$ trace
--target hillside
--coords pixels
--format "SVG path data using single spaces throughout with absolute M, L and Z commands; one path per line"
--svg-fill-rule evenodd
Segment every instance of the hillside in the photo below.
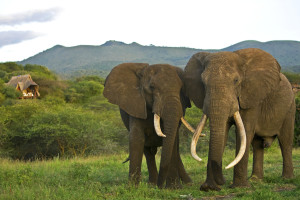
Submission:
M 212 52 L 221 51 L 233 51 L 238 49 L 251 47 L 260 48 L 274 55 L 282 66 L 284 70 L 288 70 L 296 72 L 300 72 L 300 42 L 296 41 L 272 41 L 263 43 L 256 41 L 244 41 L 220 50 L 208 50 L 179 47 L 160 47 L 151 45 L 149 46 L 144 46 L 137 43 L 126 44 L 126 43 L 115 41 L 108 41 L 100 46 L 80 45 L 81 46 L 67 47 L 57 45 L 51 48 L 31 57 L 20 62 L 20 64 L 35 64 L 47 66 L 50 69 L 66 77 L 83 75 L 88 74 L 96 74 L 105 77 L 115 65 L 125 62 L 146 62 L 151 64 L 158 63 L 167 63 L 181 67 L 184 67 L 191 56 L 195 53 L 201 51 L 208 51 Z
M 268 52 L 274 56 L 279 62 L 283 68 L 284 68 L 288 67 L 292 69 L 292 66 L 298 66 L 298 72 L 300 72 L 300 42 L 294 41 L 271 41 L 267 42 L 251 41 L 245 41 L 241 42 L 223 49 L 221 50 L 228 51 L 234 51 L 240 49 L 252 47 L 250 48 L 259 48 L 264 50 Z

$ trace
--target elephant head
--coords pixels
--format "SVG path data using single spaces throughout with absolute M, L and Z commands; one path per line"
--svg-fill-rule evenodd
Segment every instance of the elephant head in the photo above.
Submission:
M 183 77 L 183 72 L 180 68 L 165 64 L 150 65 L 145 63 L 124 63 L 115 67 L 108 76 L 105 83 L 104 95 L 109 101 L 109 102 L 117 105 L 131 116 L 142 119 L 147 119 L 147 109 L 150 109 L 155 114 L 157 118 L 170 114 L 174 114 L 175 110 L 177 113 L 180 120 L 183 115 L 186 107 L 190 107 L 190 101 L 184 94 L 182 90 L 183 85 L 182 81 Z M 158 121 L 154 122 L 159 126 Z M 163 135 L 159 135 L 164 137 Z
M 240 113 L 248 109 L 256 107 L 264 101 L 278 86 L 280 82 L 280 67 L 276 60 L 268 53 L 259 49 L 250 48 L 240 50 L 233 52 L 220 52 L 214 53 L 202 52 L 194 54 L 186 65 L 184 72 L 184 80 L 186 88 L 186 94 L 195 104 L 199 108 L 203 109 L 203 115 L 202 120 L 199 124 L 194 136 L 191 149 L 194 158 L 199 159 L 195 152 L 195 145 L 207 118 L 209 118 L 210 132 L 209 152 L 206 182 L 211 182 L 218 183 L 213 185 L 224 184 L 224 179 L 222 173 L 222 156 L 227 138 L 228 130 L 231 125 L 235 123 L 242 138 L 239 152 L 235 160 L 225 168 L 234 167 L 242 158 L 245 151 L 246 138 L 244 126 L 248 124 L 243 124 Z
M 183 119 L 184 112 L 186 107 L 190 107 L 190 101 L 184 94 L 182 90 L 183 86 L 183 70 L 173 66 L 165 64 L 161 64 L 151 65 L 143 63 L 124 63 L 115 67 L 108 76 L 105 83 L 104 96 L 112 103 L 117 105 L 128 114 L 132 117 L 145 120 L 152 118 L 156 131 L 158 135 L 164 137 L 162 145 L 162 151 L 159 175 L 158 180 L 160 186 L 166 178 L 168 169 L 171 161 L 172 153 L 180 120 Z M 162 120 L 162 130 L 160 123 Z

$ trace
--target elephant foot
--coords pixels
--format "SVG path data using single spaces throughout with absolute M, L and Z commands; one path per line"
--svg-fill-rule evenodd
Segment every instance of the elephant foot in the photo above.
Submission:
M 200 186 L 200 190 L 203 191 L 207 192 L 211 190 L 218 191 L 219 191 L 222 189 L 215 184 L 210 184 L 206 182 L 204 183 Z
M 129 176 L 129 184 L 138 186 L 140 182 L 141 178 L 140 174 L 132 174 L 130 175 Z
M 238 183 L 234 183 L 228 187 L 233 188 L 239 187 L 246 188 L 250 187 L 250 185 L 248 181 L 246 179 L 246 181 Z
M 154 181 L 148 180 L 148 184 L 150 185 L 154 185 L 152 186 L 156 185 L 157 181 Z
M 132 186 L 130 187 L 134 187 L 138 188 L 139 186 L 139 182 L 135 181 L 129 180 L 128 185 Z
M 252 174 L 250 178 L 248 179 L 251 181 L 257 181 L 255 182 L 260 181 L 263 179 L 263 176 L 259 175 Z
M 181 180 L 184 185 L 185 184 L 189 185 L 192 184 L 192 179 L 188 176 L 183 178 L 181 176 Z
M 149 176 L 148 183 L 149 184 L 154 185 L 158 184 L 157 183 L 158 176 Z
M 166 184 L 165 188 L 168 189 L 182 189 L 182 185 L 179 183 L 175 183 L 177 184 Z
M 292 173 L 284 173 L 286 174 L 282 174 L 282 177 L 285 179 L 290 179 L 294 178 L 294 174 Z
M 215 177 L 215 182 L 219 185 L 224 185 L 226 181 L 223 175 Z
M 179 177 L 177 178 L 169 178 L 166 180 L 166 184 L 165 188 L 170 189 L 181 189 L 182 187 L 182 185 L 181 185 Z

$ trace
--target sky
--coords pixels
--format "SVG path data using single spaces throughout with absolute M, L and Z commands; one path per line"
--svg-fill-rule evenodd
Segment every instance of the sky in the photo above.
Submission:
M 245 40 L 255 40 L 263 42 L 274 40 L 293 40 L 300 41 L 300 0 L 294 0 L 164 0 L 34 0 L 0 0 L 0 62 L 15 61 L 20 61 L 59 44 L 67 47 L 81 45 L 100 45 L 109 40 L 121 41 L 127 43 L 137 42 L 142 45 L 148 45 L 178 47 L 186 47 L 202 49 L 221 49 Z

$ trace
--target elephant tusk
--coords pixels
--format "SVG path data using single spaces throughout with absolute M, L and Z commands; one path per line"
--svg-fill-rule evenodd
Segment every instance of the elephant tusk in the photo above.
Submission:
M 206 122 L 207 118 L 207 117 L 204 113 L 197 128 L 193 136 L 191 144 L 191 151 L 192 157 L 198 161 L 202 161 L 202 160 L 196 153 L 196 145 L 198 141 L 199 137 L 199 136 L 203 136 L 202 131 Z
M 154 124 L 155 130 L 158 136 L 162 137 L 166 137 L 167 136 L 163 134 L 161 130 L 160 123 L 160 116 L 156 114 L 154 114 Z
M 182 122 L 187 128 L 189 130 L 193 133 L 195 132 L 195 129 L 183 118 L 185 117 L 181 117 L 181 120 Z
M 241 143 L 238 155 L 236 157 L 225 169 L 228 169 L 236 165 L 242 158 L 245 152 L 246 148 L 246 134 L 245 130 L 244 125 L 241 118 L 240 114 L 238 111 L 234 113 L 234 120 L 235 120 L 238 131 L 238 133 L 240 137 Z

